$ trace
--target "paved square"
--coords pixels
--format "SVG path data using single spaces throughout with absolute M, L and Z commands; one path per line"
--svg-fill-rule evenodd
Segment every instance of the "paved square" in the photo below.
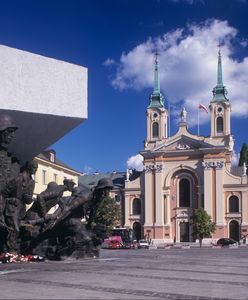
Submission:
M 102 250 L 100 258 L 76 261 L 70 260 L 57 262 L 6 264 L 0 264 L 0 299 L 248 299 L 248 248 L 242 248 L 230 249 L 193 248 L 189 249 L 111 250 Z

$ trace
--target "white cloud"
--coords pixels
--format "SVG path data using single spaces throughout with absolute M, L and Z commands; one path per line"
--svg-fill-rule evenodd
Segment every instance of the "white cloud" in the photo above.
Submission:
M 143 171 L 143 156 L 142 156 L 139 154 L 132 156 L 129 158 L 128 157 L 127 164 L 127 168 L 130 169 L 135 169 L 137 171 Z
M 88 174 L 92 171 L 92 167 L 91 167 L 87 165 L 86 164 L 83 168 L 83 173 Z
M 231 162 L 232 166 L 238 166 L 239 160 L 239 154 L 236 153 L 234 149 L 233 154 L 232 161 Z
M 245 48 L 247 47 L 248 43 L 248 39 L 244 38 L 240 41 L 240 45 Z
M 103 62 L 104 67 L 105 66 L 108 67 L 116 64 L 115 60 L 108 58 Z
M 232 58 L 234 53 L 234 39 L 236 42 L 238 38 L 238 32 L 235 28 L 230 26 L 227 21 L 222 21 L 214 19 L 210 19 L 202 23 L 193 23 L 189 24 L 184 28 L 179 28 L 155 38 L 150 38 L 145 42 L 137 46 L 127 53 L 122 53 L 119 64 L 111 84 L 117 89 L 133 89 L 140 90 L 148 87 L 152 89 L 153 81 L 153 64 L 155 51 L 158 50 L 159 54 L 159 69 L 161 88 L 166 100 L 168 99 L 173 105 L 180 103 L 180 105 L 186 107 L 191 124 L 197 124 L 197 112 L 198 102 L 208 106 L 212 97 L 212 88 L 217 84 L 217 54 L 218 50 L 217 46 L 220 40 L 222 44 L 221 50 L 222 56 L 223 80 L 229 92 L 228 96 L 232 105 L 232 116 L 245 117 L 248 113 L 248 109 L 247 92 L 245 88 L 248 84 L 248 57 L 245 57 L 242 61 L 238 61 Z M 200 121 L 203 123 L 209 121 L 209 115 L 201 113 Z

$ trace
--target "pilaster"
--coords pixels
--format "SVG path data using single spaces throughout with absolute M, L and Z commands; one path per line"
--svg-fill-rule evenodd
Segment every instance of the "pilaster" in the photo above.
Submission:
M 153 226 L 153 214 L 154 216 L 153 207 L 154 196 L 153 189 L 154 191 L 153 173 L 151 172 L 146 172 L 145 175 L 145 222 L 144 226 L 146 227 Z
M 155 225 L 158 226 L 163 226 L 164 224 L 164 209 L 163 190 L 163 175 L 162 170 L 158 170 L 160 171 L 155 171 L 155 187 L 156 193 L 155 191 L 156 199 L 156 208 Z
M 129 195 L 126 195 L 125 198 L 125 225 L 123 226 L 128 227 L 130 227 L 131 224 L 130 223 L 130 199 Z
M 170 205 L 170 195 L 168 194 L 166 194 L 166 226 L 170 226 L 171 221 L 170 208 L 171 210 Z
M 223 168 L 216 168 L 216 186 L 215 184 L 216 190 L 215 194 L 216 196 L 216 225 L 219 226 L 223 226 L 224 224 L 224 208 L 223 189 Z
M 213 217 L 212 210 L 212 187 L 213 189 L 212 180 L 212 169 L 207 167 L 205 167 L 204 170 L 204 207 L 207 213 L 212 217 Z
M 248 202 L 247 204 L 248 199 L 248 195 L 247 191 L 243 191 L 242 194 L 242 225 L 248 225 Z

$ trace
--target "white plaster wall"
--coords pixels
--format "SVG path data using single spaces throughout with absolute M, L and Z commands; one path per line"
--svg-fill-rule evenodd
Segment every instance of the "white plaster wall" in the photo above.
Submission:
M 0 45 L 0 108 L 3 109 L 54 115 L 87 119 L 87 69 L 83 67 L 54 59 L 45 57 L 2 45 Z
M 223 169 L 216 169 L 216 225 L 219 226 L 223 226 L 225 221 L 224 203 L 223 186 L 223 173 L 224 173 Z
M 140 187 L 140 180 L 141 180 L 139 176 L 138 178 L 134 179 L 136 180 L 129 181 L 131 180 L 126 180 L 125 183 L 125 188 L 128 189 L 138 189 L 139 191 Z
M 232 174 L 226 169 L 225 172 L 224 176 L 224 180 L 225 184 L 241 184 L 242 177 L 240 176 L 236 176 Z

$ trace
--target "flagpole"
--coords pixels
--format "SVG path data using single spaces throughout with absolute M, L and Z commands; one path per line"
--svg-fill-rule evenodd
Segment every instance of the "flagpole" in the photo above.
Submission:
M 199 135 L 199 104 L 198 106 L 198 137 Z
M 168 128 L 168 137 L 170 137 L 170 104 L 168 101 L 168 112 L 169 116 L 167 117 L 169 117 Z

